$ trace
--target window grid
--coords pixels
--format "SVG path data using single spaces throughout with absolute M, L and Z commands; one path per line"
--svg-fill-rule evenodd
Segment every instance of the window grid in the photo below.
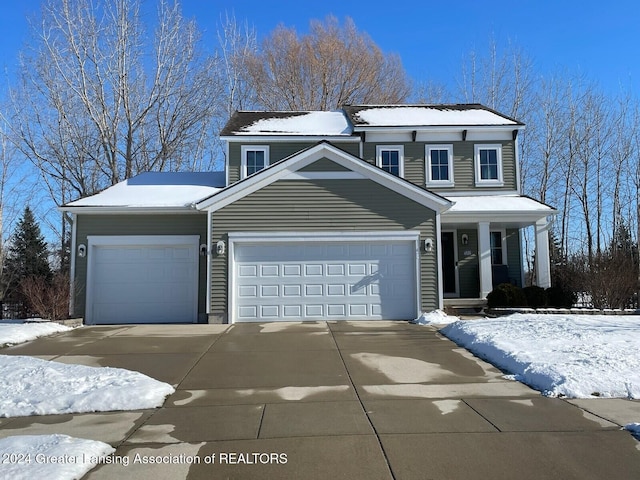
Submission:
M 381 150 L 381 168 L 386 171 L 396 176 L 400 176 L 400 158 L 399 151 L 395 150 Z
M 497 151 L 494 149 L 479 149 L 480 159 L 480 176 L 482 180 L 498 180 L 498 164 Z
M 433 149 L 430 151 L 431 159 L 431 181 L 449 181 L 449 169 L 448 150 L 444 149 Z
M 493 265 L 503 265 L 503 254 L 502 237 L 502 233 L 498 231 L 493 231 L 495 232 L 490 232 L 491 259 Z

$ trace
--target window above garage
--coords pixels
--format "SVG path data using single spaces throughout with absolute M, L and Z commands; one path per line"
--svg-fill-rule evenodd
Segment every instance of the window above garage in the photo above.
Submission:
M 245 178 L 252 175 L 265 168 L 269 165 L 269 146 L 259 145 L 243 145 L 241 148 L 241 177 Z

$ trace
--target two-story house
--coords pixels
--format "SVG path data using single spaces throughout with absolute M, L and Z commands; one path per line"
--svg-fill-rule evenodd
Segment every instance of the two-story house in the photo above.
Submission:
M 386 319 L 411 319 L 449 303 L 478 306 L 497 283 L 523 284 L 522 228 L 535 227 L 537 284 L 546 288 L 550 284 L 548 226 L 555 209 L 520 194 L 518 136 L 524 124 L 478 104 L 446 105 L 348 106 L 332 112 L 235 112 L 221 133 L 227 149 L 225 173 L 146 173 L 61 207 L 75 216 L 72 240 L 72 312 L 89 323 L 296 321 Z

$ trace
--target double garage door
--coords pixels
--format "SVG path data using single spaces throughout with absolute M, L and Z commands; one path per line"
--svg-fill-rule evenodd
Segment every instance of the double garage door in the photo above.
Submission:
M 233 257 L 232 305 L 233 320 L 238 322 L 275 321 L 398 319 L 415 319 L 417 307 L 416 240 L 338 241 L 321 241 L 235 242 Z
M 198 290 L 198 236 L 98 236 L 89 238 L 86 323 L 95 324 L 148 323 L 192 323 L 197 320 Z

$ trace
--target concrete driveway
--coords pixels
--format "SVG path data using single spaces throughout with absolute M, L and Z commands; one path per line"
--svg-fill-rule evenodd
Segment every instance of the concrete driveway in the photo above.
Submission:
M 117 448 L 111 464 L 99 465 L 84 478 L 93 479 L 344 479 L 484 479 L 640 479 L 640 443 L 620 428 L 626 417 L 640 414 L 640 403 L 625 401 L 568 401 L 547 398 L 519 383 L 502 379 L 502 373 L 439 335 L 435 329 L 401 322 L 320 322 L 306 324 L 178 325 L 90 327 L 0 350 L 0 354 L 31 355 L 62 362 L 133 369 L 176 386 L 176 391 L 161 408 L 152 410 L 0 419 L 0 436 L 58 433 L 107 442 Z

